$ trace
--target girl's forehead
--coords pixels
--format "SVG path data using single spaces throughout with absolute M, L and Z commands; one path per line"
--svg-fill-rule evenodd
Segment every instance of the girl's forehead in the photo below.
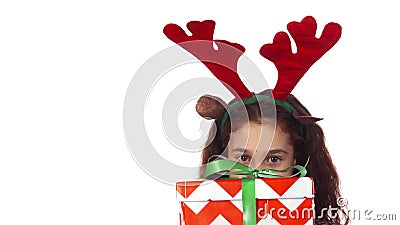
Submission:
M 275 127 L 273 124 L 267 123 L 261 123 L 263 124 L 255 123 L 251 123 L 243 126 L 241 128 L 232 133 L 228 145 L 228 149 L 244 149 L 250 151 L 260 150 L 279 149 L 285 149 L 291 146 L 289 136 L 288 134 L 282 131 L 279 126 Z

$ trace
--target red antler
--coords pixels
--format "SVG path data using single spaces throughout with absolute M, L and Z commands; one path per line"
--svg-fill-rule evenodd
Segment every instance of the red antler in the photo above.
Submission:
M 274 63 L 278 71 L 278 80 L 276 85 L 272 92 L 273 98 L 285 101 L 298 82 L 313 64 L 325 54 L 328 50 L 334 46 L 341 36 L 341 25 L 334 23 L 330 23 L 325 26 L 321 36 L 319 39 L 315 37 L 317 26 L 315 19 L 309 15 L 303 19 L 300 23 L 296 22 L 289 23 L 287 27 L 297 46 L 297 53 L 292 53 L 290 40 L 286 32 L 278 32 L 275 36 L 272 44 L 264 44 L 260 50 L 261 55 Z
M 206 20 L 204 21 L 192 21 L 187 24 L 187 27 L 193 35 L 189 37 L 182 28 L 175 24 L 169 24 L 164 27 L 164 34 L 171 40 L 178 44 L 200 60 L 214 75 L 218 79 L 232 92 L 237 99 L 252 97 L 253 95 L 246 87 L 240 79 L 237 70 L 237 63 L 239 58 L 245 50 L 245 48 L 239 44 L 229 42 L 224 40 L 212 40 L 215 26 L 215 22 L 211 20 Z M 218 50 L 213 49 L 213 41 L 214 41 L 218 48 Z

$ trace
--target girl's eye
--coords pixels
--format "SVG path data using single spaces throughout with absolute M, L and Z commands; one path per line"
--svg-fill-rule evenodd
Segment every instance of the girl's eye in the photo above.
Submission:
M 270 156 L 272 157 L 268 157 L 268 162 L 271 163 L 278 163 L 279 160 L 281 160 L 279 157 L 275 156 Z
M 240 156 L 239 159 L 241 161 L 246 162 L 250 161 L 250 157 L 247 155 L 244 154 Z

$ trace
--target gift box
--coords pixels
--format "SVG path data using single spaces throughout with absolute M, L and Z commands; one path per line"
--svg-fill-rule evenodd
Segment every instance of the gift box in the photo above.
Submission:
M 263 225 L 288 224 L 295 225 L 314 224 L 314 205 L 313 198 L 315 193 L 312 178 L 308 177 L 295 177 L 291 178 L 267 178 L 245 179 L 228 179 L 206 180 L 201 179 L 189 181 L 176 182 L 177 197 L 180 207 L 180 225 L 235 225 L 252 224 Z

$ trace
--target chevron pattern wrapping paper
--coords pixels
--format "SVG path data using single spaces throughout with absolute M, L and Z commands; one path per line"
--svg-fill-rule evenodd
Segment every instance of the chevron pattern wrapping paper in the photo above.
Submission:
M 180 225 L 243 225 L 242 190 L 241 179 L 200 180 L 182 181 L 176 183 L 177 197 L 180 207 Z M 314 204 L 313 199 L 315 192 L 313 184 L 313 179 L 309 177 L 297 177 L 293 178 L 259 178 L 255 179 L 255 190 L 257 213 L 257 225 L 309 225 L 314 224 Z

